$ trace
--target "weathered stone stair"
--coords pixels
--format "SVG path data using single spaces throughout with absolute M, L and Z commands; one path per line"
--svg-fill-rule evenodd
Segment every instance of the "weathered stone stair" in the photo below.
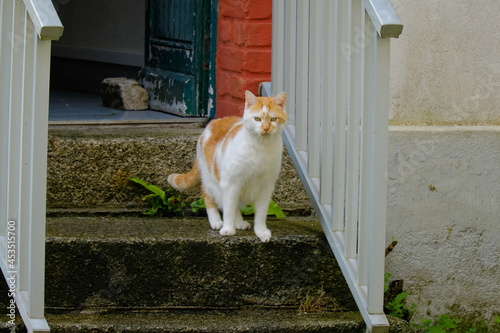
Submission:
M 47 233 L 46 303 L 49 322 L 55 331 L 70 332 L 72 328 L 143 332 L 151 331 L 240 332 L 243 325 L 256 332 L 265 327 L 265 331 L 287 331 L 287 327 L 306 325 L 306 332 L 318 332 L 319 328 L 340 326 L 343 332 L 357 332 L 363 325 L 346 285 L 314 220 L 294 219 L 287 221 L 274 221 L 269 224 L 276 234 L 271 243 L 263 244 L 249 230 L 234 237 L 223 237 L 210 229 L 205 219 L 126 218 L 74 217 L 49 218 Z M 320 319 L 317 324 L 306 314 L 299 314 L 299 307 L 314 297 L 319 303 L 311 311 L 320 311 Z M 185 320 L 181 326 L 180 317 Z M 254 322 L 251 317 L 260 319 Z
M 72 216 L 49 218 L 47 226 L 46 267 L 46 316 L 53 332 L 362 332 L 364 325 L 316 220 L 305 218 L 294 218 L 268 221 L 275 237 L 268 243 L 261 243 L 251 231 L 240 231 L 237 236 L 225 237 L 210 229 L 205 218 L 177 219 L 167 218 Z
M 47 270 L 46 274 L 47 290 L 46 305 L 50 308 L 184 308 L 232 308 L 243 306 L 297 307 L 307 294 L 316 295 L 321 289 L 338 310 L 353 310 L 355 306 L 343 278 L 315 221 L 299 219 L 271 222 L 275 236 L 272 242 L 264 244 L 250 231 L 243 231 L 233 237 L 223 237 L 211 229 L 205 219 L 127 218 L 70 218 L 49 218 L 47 233 Z
M 283 220 L 269 219 L 268 224 L 274 235 L 270 243 L 261 243 L 252 231 L 239 231 L 234 237 L 224 237 L 210 229 L 206 217 L 174 218 L 146 218 L 138 213 L 144 209 L 138 199 L 147 192 L 127 180 L 131 177 L 137 177 L 166 188 L 166 174 L 188 170 L 194 157 L 194 144 L 201 129 L 161 129 L 81 127 L 51 130 L 49 142 L 48 208 L 46 252 L 46 317 L 53 332 L 324 332 L 364 332 L 364 324 L 318 223 L 314 218 L 302 216 L 311 210 L 295 171 L 286 157 L 274 199 L 292 216 Z M 8 301 L 5 283 L 1 289 L 0 301 L 3 309 Z M 0 325 L 0 332 L 11 332 L 9 327 Z M 190 193 L 186 200 L 196 199 L 199 194 Z M 23 325 L 19 323 L 16 331 L 23 332 Z

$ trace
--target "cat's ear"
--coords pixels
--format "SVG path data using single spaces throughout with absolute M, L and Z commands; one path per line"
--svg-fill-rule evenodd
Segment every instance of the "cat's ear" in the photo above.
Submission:
M 275 104 L 279 105 L 279 106 L 283 107 L 285 106 L 286 98 L 286 94 L 285 92 L 281 92 L 281 93 L 277 95 L 274 99 Z
M 257 103 L 257 97 L 251 92 L 247 90 L 245 92 L 245 103 L 247 107 L 249 107 Z

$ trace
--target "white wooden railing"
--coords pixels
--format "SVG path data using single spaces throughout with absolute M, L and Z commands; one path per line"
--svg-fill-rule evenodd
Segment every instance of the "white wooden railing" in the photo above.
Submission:
M 0 152 L 1 159 L 0 164 L 0 266 L 8 285 L 11 302 L 8 307 L 9 313 L 2 319 L 14 325 L 15 315 L 14 301 L 29 332 L 48 332 L 49 327 L 44 317 L 45 236 L 47 139 L 48 131 L 48 106 L 51 40 L 57 40 L 62 34 L 63 28 L 50 0 L 1 0 L 0 7 Z
M 390 49 L 390 37 L 398 37 L 402 31 L 402 26 L 389 0 L 273 0 L 273 28 L 272 95 L 286 90 L 289 122 L 285 130 L 285 143 L 323 227 L 324 231 L 364 319 L 369 332 L 388 332 L 389 325 L 383 311 L 384 257 L 386 221 L 386 192 L 387 182 Z

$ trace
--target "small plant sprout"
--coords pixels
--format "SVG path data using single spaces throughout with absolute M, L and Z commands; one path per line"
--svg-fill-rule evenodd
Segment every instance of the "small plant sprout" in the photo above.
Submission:
M 283 212 L 280 206 L 275 202 L 271 200 L 269 204 L 267 215 L 274 215 L 274 216 L 279 219 L 283 219 L 287 217 L 286 216 Z M 206 209 L 206 208 L 203 197 L 189 204 L 191 205 L 192 211 L 196 213 L 197 212 L 201 209 Z M 254 208 L 253 204 L 247 206 L 240 209 L 242 215 L 250 215 L 254 213 Z
M 325 304 L 325 291 L 323 290 L 319 290 L 318 292 L 311 295 L 309 291 L 302 302 L 299 307 L 299 314 L 319 313 L 323 311 Z
M 186 205 L 178 192 L 171 188 L 169 188 L 165 191 L 154 185 L 148 184 L 144 181 L 137 178 L 130 178 L 129 180 L 134 182 L 143 186 L 147 189 L 153 193 L 146 195 L 140 199 L 144 201 L 148 200 L 151 204 L 151 208 L 142 213 L 145 215 L 152 216 L 162 216 L 166 213 L 177 215 L 183 215 L 183 210 Z

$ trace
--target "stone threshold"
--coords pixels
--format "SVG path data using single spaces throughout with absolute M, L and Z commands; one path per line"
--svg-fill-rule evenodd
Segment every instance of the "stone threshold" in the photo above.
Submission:
M 94 126 L 98 127 L 103 126 L 121 127 L 128 126 L 141 126 L 160 127 L 158 126 L 185 128 L 185 127 L 198 128 L 203 127 L 210 120 L 206 118 L 181 118 L 177 119 L 152 119 L 130 120 L 91 120 L 69 121 L 49 121 L 49 128 L 63 127 Z

